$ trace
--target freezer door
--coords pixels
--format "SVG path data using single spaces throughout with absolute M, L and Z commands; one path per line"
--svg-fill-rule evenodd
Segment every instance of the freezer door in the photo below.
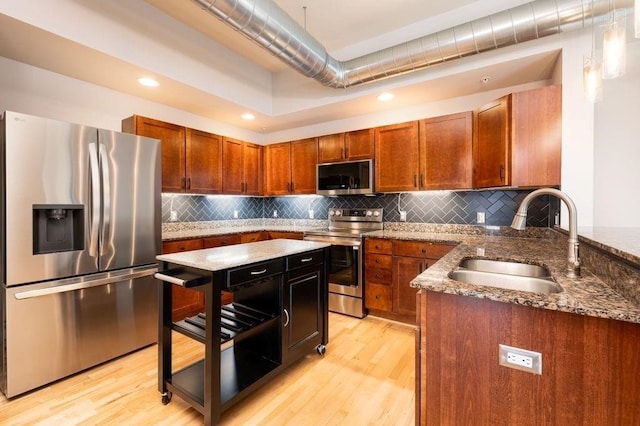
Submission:
M 160 141 L 153 139 L 103 130 L 99 130 L 99 155 L 103 186 L 103 213 L 100 240 L 100 270 L 107 270 L 152 263 L 161 250 L 161 206 Z
M 95 147 L 97 142 L 97 129 L 13 112 L 6 112 L 4 118 L 4 141 L 5 169 L 0 178 L 5 192 L 4 208 L 5 252 L 5 277 L 7 286 L 95 272 L 99 270 L 97 252 L 91 254 L 92 223 L 96 224 L 95 213 L 91 208 L 90 197 L 98 195 L 91 191 L 91 175 L 96 173 L 89 160 L 91 146 Z M 64 239 L 57 234 L 61 220 L 55 218 L 55 212 L 48 218 L 44 209 L 42 217 L 37 219 L 34 206 L 51 206 L 73 206 L 75 232 L 80 239 L 69 246 L 57 243 Z M 43 240 L 43 250 L 36 254 L 34 247 L 38 238 Z M 40 237 L 38 237 L 35 222 L 42 221 Z M 49 223 L 49 235 L 44 231 Z
M 91 276 L 6 288 L 4 300 L 7 318 L 2 351 L 3 358 L 0 387 L 7 397 L 14 396 L 153 343 L 157 341 L 158 320 L 157 307 L 157 285 L 152 275 L 157 269 L 155 265 L 144 268 L 134 268 L 111 273 L 101 273 Z

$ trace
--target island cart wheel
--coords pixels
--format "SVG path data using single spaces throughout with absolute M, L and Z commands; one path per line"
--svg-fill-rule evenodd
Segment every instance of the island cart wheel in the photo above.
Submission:
M 172 396 L 172 393 L 171 392 L 167 392 L 162 394 L 162 403 L 163 405 L 167 405 L 171 400 Z
M 317 346 L 316 349 L 319 355 L 324 356 L 324 355 L 326 351 L 326 346 L 322 344 L 321 344 Z

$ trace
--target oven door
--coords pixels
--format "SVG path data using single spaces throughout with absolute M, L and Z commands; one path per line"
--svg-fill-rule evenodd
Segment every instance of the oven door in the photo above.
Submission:
M 331 257 L 329 279 L 329 292 L 352 296 L 361 297 L 362 295 L 361 276 L 360 272 L 361 258 L 360 249 L 359 245 L 332 245 L 330 249 L 331 253 Z
M 341 238 L 326 236 L 312 235 L 304 236 L 304 240 L 331 243 L 330 250 L 331 254 L 329 280 L 329 292 L 345 295 L 359 297 L 363 296 L 361 270 L 362 260 L 362 256 L 360 248 L 361 243 L 360 238 Z

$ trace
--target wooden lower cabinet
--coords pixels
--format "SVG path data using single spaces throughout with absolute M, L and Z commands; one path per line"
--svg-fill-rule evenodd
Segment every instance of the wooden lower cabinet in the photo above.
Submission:
M 416 313 L 416 296 L 417 290 L 409 285 L 411 281 L 431 265 L 455 247 L 455 244 L 438 242 L 422 241 L 394 240 L 373 238 L 366 238 L 365 243 L 365 305 L 370 314 L 384 317 L 408 323 L 415 323 Z
M 303 233 L 301 232 L 285 231 L 269 231 L 267 232 L 268 236 L 268 239 L 286 239 L 303 240 Z
M 174 286 L 172 290 L 172 320 L 177 321 L 196 314 L 201 311 L 204 306 L 204 298 L 203 293 L 177 286 Z M 204 248 L 203 239 L 185 239 L 187 240 L 168 241 L 162 242 L 162 254 L 174 253 L 194 250 L 198 250 Z
M 416 338 L 416 425 L 640 425 L 640 324 L 594 317 L 422 290 L 418 298 L 419 321 Z M 498 344 L 540 352 L 542 356 L 542 374 L 538 375 L 499 365 Z

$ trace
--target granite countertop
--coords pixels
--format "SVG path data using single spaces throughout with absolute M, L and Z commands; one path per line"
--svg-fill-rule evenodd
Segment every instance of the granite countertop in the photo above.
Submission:
M 248 220 L 212 221 L 204 222 L 188 222 L 166 223 L 162 225 L 162 241 L 168 241 L 192 238 L 200 238 L 232 234 L 254 232 L 268 231 L 291 232 L 303 232 L 315 229 L 326 227 L 326 221 L 320 220 L 298 220 L 276 219 L 250 219 Z
M 533 234 L 525 232 L 520 234 L 509 229 L 498 229 L 494 231 L 480 227 L 449 226 L 448 228 L 398 229 L 378 231 L 366 235 L 370 237 L 459 243 L 454 249 L 410 282 L 413 287 L 439 292 L 486 299 L 502 302 L 598 317 L 640 323 L 640 307 L 625 298 L 583 266 L 580 279 L 569 279 L 565 274 L 568 245 L 565 234 L 549 229 L 532 230 Z M 448 275 L 464 257 L 483 257 L 502 260 L 513 260 L 542 265 L 548 267 L 555 281 L 563 288 L 562 292 L 548 295 L 463 283 L 450 279 Z M 449 232 L 437 232 L 437 230 L 446 230 Z
M 213 272 L 230 268 L 242 266 L 304 252 L 328 247 L 330 244 L 315 242 L 284 239 L 271 240 L 206 249 L 161 255 L 157 256 L 157 260 L 184 266 L 192 267 Z

